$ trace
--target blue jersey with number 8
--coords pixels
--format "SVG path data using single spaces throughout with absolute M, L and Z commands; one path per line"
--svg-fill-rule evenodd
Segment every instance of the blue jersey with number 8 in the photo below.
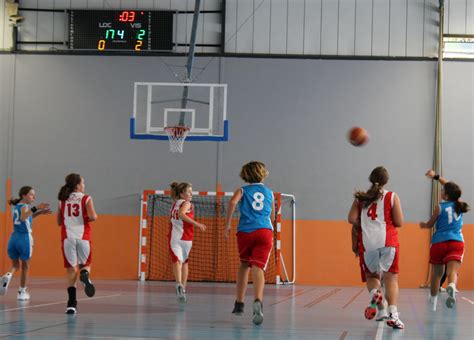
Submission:
M 242 197 L 239 203 L 240 217 L 238 228 L 238 232 L 245 232 L 249 233 L 262 228 L 269 229 L 273 229 L 270 216 L 271 216 L 273 200 L 273 191 L 261 183 L 255 183 L 242 187 Z

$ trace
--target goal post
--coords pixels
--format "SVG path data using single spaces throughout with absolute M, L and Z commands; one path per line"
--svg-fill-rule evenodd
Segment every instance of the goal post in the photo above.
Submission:
M 240 261 L 238 255 L 236 237 L 237 227 L 240 214 L 238 207 L 232 218 L 231 225 L 232 229 L 228 239 L 224 238 L 225 220 L 229 201 L 234 192 L 193 192 L 192 202 L 194 206 L 195 219 L 207 226 L 206 232 L 195 229 L 193 245 L 189 259 L 190 266 L 189 281 L 226 282 L 235 282 Z M 170 190 L 145 190 L 141 197 L 139 250 L 138 263 L 138 276 L 140 280 L 174 281 L 171 266 L 168 235 L 170 231 L 169 212 L 173 202 Z M 291 284 L 295 282 L 296 269 L 295 262 L 295 196 L 279 193 L 275 193 L 274 243 L 265 275 L 266 283 Z M 287 264 L 291 264 L 291 268 L 287 268 Z

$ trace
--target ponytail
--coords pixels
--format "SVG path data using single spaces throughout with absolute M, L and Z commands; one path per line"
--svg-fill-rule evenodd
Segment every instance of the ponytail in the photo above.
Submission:
M 455 202 L 455 211 L 458 215 L 461 213 L 465 213 L 469 211 L 470 210 L 470 206 L 465 202 L 459 201 L 459 200 Z
M 68 199 L 70 195 L 76 188 L 81 182 L 82 180 L 81 176 L 78 174 L 72 173 L 67 176 L 66 176 L 65 180 L 66 184 L 61 187 L 59 192 L 58 195 L 58 200 L 60 201 L 64 201 Z
M 454 202 L 455 206 L 455 212 L 458 214 L 468 212 L 470 209 L 469 205 L 465 202 L 459 200 L 462 194 L 462 191 L 460 187 L 456 183 L 449 181 L 451 182 L 446 183 L 443 188 L 448 200 Z
M 383 194 L 383 187 L 388 181 L 389 177 L 388 172 L 382 165 L 373 169 L 369 177 L 369 181 L 373 184 L 367 192 L 361 191 L 356 191 L 354 196 L 362 205 L 365 208 L 375 201 L 381 198 Z
M 18 204 L 23 198 L 23 196 L 27 195 L 33 188 L 30 186 L 23 186 L 19 191 L 18 198 L 14 198 L 12 197 L 8 202 L 9 205 L 13 205 L 14 206 Z

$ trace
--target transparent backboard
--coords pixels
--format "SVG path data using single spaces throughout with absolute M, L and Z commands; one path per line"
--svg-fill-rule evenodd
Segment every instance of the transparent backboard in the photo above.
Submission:
M 186 141 L 228 141 L 228 125 L 226 108 L 227 104 L 227 84 L 177 83 L 166 83 L 134 82 L 134 98 L 133 115 L 130 122 L 130 138 L 135 139 L 146 139 L 169 140 L 164 128 L 176 126 L 185 126 L 190 128 Z

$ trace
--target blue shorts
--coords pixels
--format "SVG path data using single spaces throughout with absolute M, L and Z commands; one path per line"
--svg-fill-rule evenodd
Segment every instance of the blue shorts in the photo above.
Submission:
M 13 260 L 22 259 L 20 260 L 26 261 L 30 259 L 32 255 L 33 247 L 33 239 L 31 233 L 22 233 L 14 232 L 11 236 L 8 243 L 8 256 Z

